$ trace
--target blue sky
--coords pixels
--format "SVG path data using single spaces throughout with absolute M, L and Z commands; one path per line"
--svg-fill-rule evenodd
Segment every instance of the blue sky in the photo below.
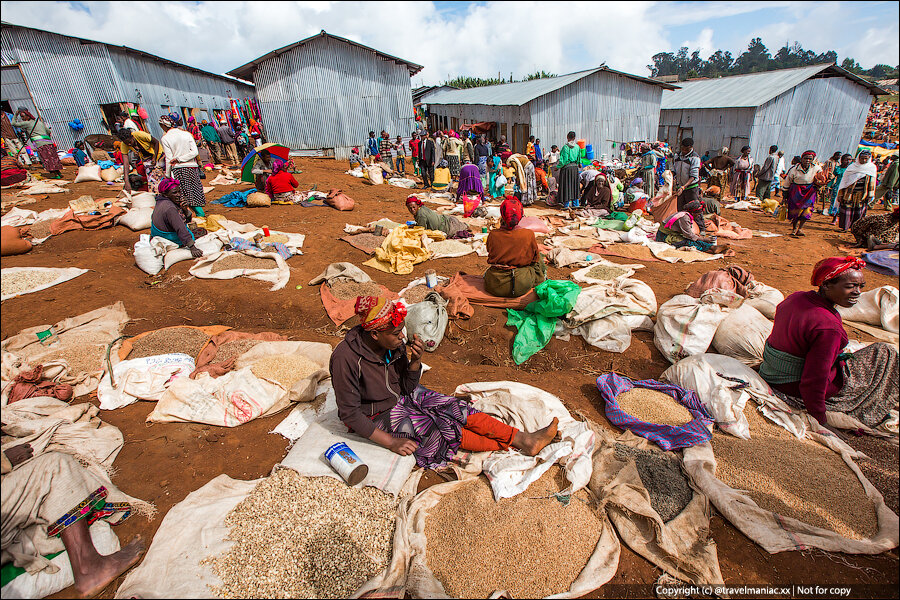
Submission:
M 131 47 L 221 74 L 275 49 L 324 30 L 426 66 L 413 80 L 414 85 L 438 83 L 452 75 L 495 76 L 521 76 L 539 69 L 561 74 L 605 64 L 627 72 L 645 76 L 653 53 L 676 50 L 682 45 L 700 49 L 704 58 L 717 49 L 729 50 L 737 57 L 752 37 L 760 36 L 773 54 L 787 41 L 817 52 L 836 49 L 840 60 L 850 55 L 867 68 L 881 62 L 896 66 L 900 60 L 900 29 L 897 2 L 564 2 L 351 2 L 184 2 L 136 0 L 128 2 L 1 2 L 4 21 Z

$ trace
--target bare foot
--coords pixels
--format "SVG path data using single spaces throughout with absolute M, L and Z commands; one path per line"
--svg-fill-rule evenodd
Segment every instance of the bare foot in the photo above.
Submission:
M 558 426 L 558 418 L 554 417 L 550 425 L 542 429 L 529 433 L 524 433 L 520 432 L 516 437 L 521 439 L 514 440 L 514 444 L 522 453 L 530 456 L 534 456 L 551 443 L 557 434 Z
M 138 562 L 145 550 L 145 546 L 139 534 L 137 537 L 117 552 L 110 555 L 101 557 L 97 563 L 92 566 L 91 572 L 85 575 L 76 576 L 75 586 L 82 598 L 91 598 L 97 595 L 120 575 Z

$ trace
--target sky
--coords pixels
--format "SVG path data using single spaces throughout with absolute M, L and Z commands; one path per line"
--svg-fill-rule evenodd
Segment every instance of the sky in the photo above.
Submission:
M 457 75 L 520 78 L 539 69 L 561 75 L 605 64 L 615 69 L 647 77 L 652 54 L 677 50 L 681 45 L 700 50 L 703 59 L 717 49 L 730 50 L 736 58 L 754 37 L 761 37 L 773 55 L 783 44 L 796 42 L 818 53 L 834 49 L 840 58 L 853 57 L 866 69 L 878 63 L 897 65 L 900 60 L 900 4 L 891 1 L 879 2 L 537 2 L 181 2 L 140 0 L 127 2 L 0 2 L 3 21 L 134 48 L 215 73 L 224 73 L 283 46 L 325 30 L 426 67 L 412 79 L 413 86 L 438 84 Z

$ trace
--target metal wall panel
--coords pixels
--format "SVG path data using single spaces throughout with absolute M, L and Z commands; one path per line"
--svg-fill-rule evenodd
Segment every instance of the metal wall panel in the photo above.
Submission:
M 407 136 L 415 129 L 409 70 L 407 66 L 385 59 L 374 52 L 327 37 L 321 37 L 260 63 L 253 76 L 262 115 L 270 139 L 297 149 L 306 150 L 334 148 L 336 159 L 347 159 L 353 146 L 363 146 L 370 130 L 379 133 L 383 128 L 393 137 L 399 135 Z
M 4 66 L 0 71 L 2 74 L 2 100 L 8 101 L 13 111 L 20 107 L 25 107 L 33 114 L 37 115 L 38 113 L 32 99 L 18 66 Z
M 60 149 L 70 148 L 75 140 L 94 133 L 108 133 L 102 122 L 102 112 L 99 105 L 126 102 L 140 103 L 148 112 L 150 131 L 155 136 L 162 134 L 156 123 L 162 111 L 160 105 L 185 106 L 201 108 L 227 108 L 227 91 L 237 98 L 251 97 L 255 94 L 252 86 L 200 73 L 104 43 L 91 43 L 67 36 L 21 27 L 3 26 L 0 59 L 3 65 L 20 64 L 26 80 L 43 119 L 52 129 L 52 137 Z M 80 119 L 85 129 L 75 133 L 67 124 L 75 118 Z M 181 100 L 191 97 L 195 102 L 185 103 Z M 198 105 L 199 96 L 204 97 L 204 104 Z
M 530 134 L 541 140 L 546 153 L 553 144 L 560 146 L 566 143 L 566 134 L 571 130 L 592 145 L 597 158 L 603 153 L 611 155 L 613 151 L 612 144 L 626 142 L 655 138 L 659 119 L 662 88 L 610 72 L 600 71 L 537 98 L 522 106 L 454 105 L 429 104 L 429 111 L 440 116 L 467 119 L 471 122 L 494 121 L 508 124 L 508 132 L 515 123 L 530 124 Z
M 694 149 L 702 156 L 708 150 L 711 156 L 716 156 L 719 149 L 731 146 L 731 139 L 736 137 L 749 138 L 753 147 L 753 140 L 751 133 L 755 112 L 754 108 L 732 108 L 728 109 L 693 109 L 661 110 L 660 115 L 659 128 L 665 127 L 667 132 L 672 128 L 693 128 Z M 729 148 L 729 154 L 734 155 L 739 153 L 739 148 Z M 670 139 L 670 145 L 675 146 L 679 140 Z
M 796 87 L 761 106 L 757 109 L 751 132 L 754 159 L 761 160 L 765 158 L 769 145 L 776 143 L 788 158 L 797 155 L 808 149 L 816 150 L 819 160 L 824 161 L 836 151 L 854 154 L 862 134 L 872 99 L 868 89 L 843 77 L 807 80 Z

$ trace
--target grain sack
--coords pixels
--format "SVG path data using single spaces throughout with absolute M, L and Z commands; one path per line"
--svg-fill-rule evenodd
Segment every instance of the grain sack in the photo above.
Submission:
M 107 182 L 114 181 L 123 175 L 117 168 L 111 167 L 106 169 L 102 169 L 99 174 L 101 180 Z
M 877 554 L 896 547 L 900 541 L 898 517 L 885 504 L 882 496 L 862 473 L 848 452 L 836 453 L 811 441 L 798 439 L 762 419 L 753 405 L 744 409 L 751 426 L 751 440 L 741 440 L 714 433 L 713 442 L 684 449 L 684 467 L 695 486 L 709 497 L 720 513 L 743 533 L 770 553 L 817 548 L 827 551 L 855 554 Z
M 231 528 L 228 538 L 235 543 L 227 552 L 207 561 L 222 581 L 222 586 L 210 586 L 214 597 L 233 598 L 291 597 L 296 598 L 349 598 L 369 579 L 382 572 L 390 562 L 397 510 L 397 500 L 371 487 L 354 488 L 330 478 L 304 478 L 291 469 L 281 469 L 258 483 L 252 492 L 228 514 L 224 523 Z
M 890 286 L 885 286 L 862 293 L 857 303 L 850 308 L 836 307 L 844 321 L 867 324 L 895 334 L 900 330 L 900 313 L 897 308 L 900 303 L 900 293 L 896 287 Z
M 270 291 L 275 291 L 284 287 L 290 278 L 290 270 L 285 261 L 279 254 L 252 250 L 242 250 L 240 251 L 222 251 L 205 254 L 190 268 L 190 273 L 198 278 L 215 279 L 233 279 L 239 277 L 245 277 L 271 283 Z
M 513 597 L 542 597 L 552 594 L 559 598 L 576 598 L 598 588 L 611 579 L 617 570 L 620 547 L 604 512 L 586 490 L 576 493 L 567 506 L 551 495 L 565 486 L 561 471 L 555 466 L 530 486 L 525 494 L 495 502 L 489 484 L 480 476 L 433 486 L 417 495 L 408 506 L 401 503 L 393 556 L 409 556 L 407 591 L 415 598 L 487 597 L 493 592 L 504 589 Z M 465 564 L 460 563 L 459 556 L 466 556 Z
M 134 245 L 134 253 L 135 264 L 143 271 L 149 275 L 155 275 L 163 269 L 164 265 L 163 253 L 160 253 L 150 242 L 150 236 L 146 234 L 142 234 L 139 239 Z
M 210 340 L 210 335 L 199 328 L 185 326 L 183 327 L 168 327 L 151 331 L 131 339 L 131 351 L 126 356 L 129 360 L 168 354 L 186 354 L 195 360 Z
M 384 183 L 382 167 L 373 165 L 371 166 L 364 167 L 367 178 L 373 185 L 379 185 Z
M 139 193 L 133 193 L 130 197 L 131 209 L 154 208 L 156 203 L 155 195 L 150 192 L 137 192 Z
M 79 167 L 77 175 L 74 181 L 76 183 L 98 181 L 103 181 L 100 175 L 100 167 L 96 164 L 90 164 Z
M 627 431 L 616 435 L 596 423 L 590 423 L 598 441 L 593 457 L 593 471 L 589 487 L 599 498 L 620 537 L 630 548 L 667 573 L 681 580 L 700 585 L 713 585 L 723 583 L 714 542 L 709 534 L 709 506 L 707 497 L 692 488 L 683 472 L 678 453 L 660 451 L 650 442 Z
M 680 427 L 692 421 L 694 417 L 687 408 L 678 403 L 672 396 L 658 391 L 640 387 L 635 387 L 616 396 L 616 401 L 622 409 L 631 416 L 648 423 Z
M 772 331 L 773 323 L 755 308 L 745 304 L 731 311 L 720 323 L 712 340 L 712 345 L 720 354 L 732 357 L 751 367 L 761 364 L 765 343 Z
M 0 229 L 0 255 L 5 256 L 23 254 L 29 252 L 33 247 L 30 241 L 22 238 L 19 227 L 3 226 Z
M 254 192 L 249 194 L 246 201 L 248 207 L 267 207 L 271 206 L 271 199 L 268 194 L 260 192 Z
M 747 287 L 748 293 L 744 305 L 752 306 L 755 308 L 769 320 L 774 320 L 775 313 L 777 305 L 784 300 L 784 295 L 777 289 L 757 281 L 753 281 Z
M 312 402 L 316 396 L 315 390 L 319 382 L 329 377 L 328 367 L 331 354 L 331 346 L 323 343 L 295 341 L 265 341 L 257 344 L 239 356 L 235 363 L 235 369 L 250 368 L 253 374 L 279 385 L 284 391 L 279 401 L 285 406 L 290 402 Z
M 331 189 L 326 197 L 323 201 L 326 205 L 330 206 L 340 211 L 350 211 L 354 209 L 355 205 L 355 201 L 347 195 L 339 190 L 335 189 Z
M 133 231 L 138 231 L 151 228 L 153 208 L 132 208 L 118 219 L 117 224 L 127 227 Z
M 663 355 L 673 364 L 684 357 L 706 352 L 712 341 L 718 326 L 732 307 L 739 306 L 743 298 L 732 292 L 725 292 L 717 290 L 708 290 L 698 299 L 685 294 L 676 295 L 659 307 L 654 332 L 654 343 Z

